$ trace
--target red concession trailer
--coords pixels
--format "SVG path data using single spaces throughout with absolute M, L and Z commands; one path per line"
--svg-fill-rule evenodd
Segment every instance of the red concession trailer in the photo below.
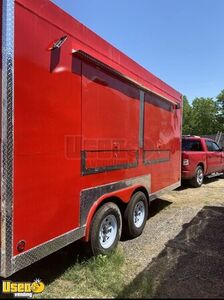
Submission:
M 181 130 L 182 98 L 181 94 L 143 68 L 48 0 L 1 0 L 1 59 L 1 198 L 1 276 L 6 277 L 63 247 L 81 238 L 89 242 L 94 254 L 106 254 L 117 245 L 122 230 L 131 237 L 140 235 L 147 219 L 149 203 L 163 192 L 176 188 L 180 185 L 181 163 Z

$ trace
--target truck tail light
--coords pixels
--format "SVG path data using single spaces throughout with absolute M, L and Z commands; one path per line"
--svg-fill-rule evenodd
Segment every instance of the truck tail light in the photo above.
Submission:
M 183 166 L 188 166 L 189 164 L 189 159 L 183 159 Z

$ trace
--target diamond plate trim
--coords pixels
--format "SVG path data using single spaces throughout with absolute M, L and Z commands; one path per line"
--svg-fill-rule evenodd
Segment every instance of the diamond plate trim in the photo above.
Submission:
M 14 136 L 14 13 L 15 7 L 14 0 L 4 0 L 2 3 L 2 89 L 1 94 L 2 104 L 1 102 L 2 110 L 2 114 L 1 118 L 2 123 L 1 134 L 2 139 L 1 146 L 1 275 L 5 277 L 11 274 L 12 268 L 11 262 L 12 258 L 12 249 L 13 233 L 12 229 L 13 225 L 13 158 Z
M 86 224 L 86 222 L 90 209 L 99 198 L 104 195 L 113 192 L 118 191 L 125 188 L 130 187 L 134 185 L 139 185 L 145 187 L 149 195 L 151 192 L 151 175 L 149 174 L 137 177 L 111 183 L 82 190 L 80 196 L 80 222 L 81 226 Z
M 82 238 L 85 234 L 85 226 L 84 226 L 71 231 L 67 233 L 55 238 L 28 251 L 13 257 L 12 262 L 13 267 L 12 268 L 12 273 L 14 273 L 24 268 L 41 259 L 70 244 Z
M 166 193 L 175 189 L 181 186 L 181 181 L 179 181 L 175 183 L 162 189 L 157 191 L 157 192 L 150 194 L 149 199 L 150 197 L 150 201 L 152 201 L 156 199 L 157 198 L 158 198 L 165 193 Z

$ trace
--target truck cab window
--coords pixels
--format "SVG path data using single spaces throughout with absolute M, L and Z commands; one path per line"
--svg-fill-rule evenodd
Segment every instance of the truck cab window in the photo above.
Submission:
M 208 151 L 212 151 L 212 152 L 216 151 L 220 151 L 220 147 L 215 142 L 211 141 L 208 141 L 207 139 L 206 143 Z
M 182 150 L 185 151 L 202 151 L 202 146 L 200 141 L 198 140 L 183 139 L 182 142 Z

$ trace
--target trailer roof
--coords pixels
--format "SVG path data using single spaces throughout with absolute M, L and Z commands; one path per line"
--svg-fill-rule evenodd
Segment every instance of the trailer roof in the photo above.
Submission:
M 123 74 L 129 78 L 159 95 L 169 100 L 180 103 L 182 100 L 182 95 L 177 91 L 141 66 L 133 60 L 106 41 L 81 23 L 65 12 L 49 0 L 40 0 L 36 1 L 24 0 L 16 0 L 16 3 L 22 6 L 58 28 L 62 29 L 62 35 L 65 34 L 72 38 L 71 53 L 76 50 L 85 52 L 94 57 L 98 60 Z M 55 37 L 56 39 L 61 37 Z

